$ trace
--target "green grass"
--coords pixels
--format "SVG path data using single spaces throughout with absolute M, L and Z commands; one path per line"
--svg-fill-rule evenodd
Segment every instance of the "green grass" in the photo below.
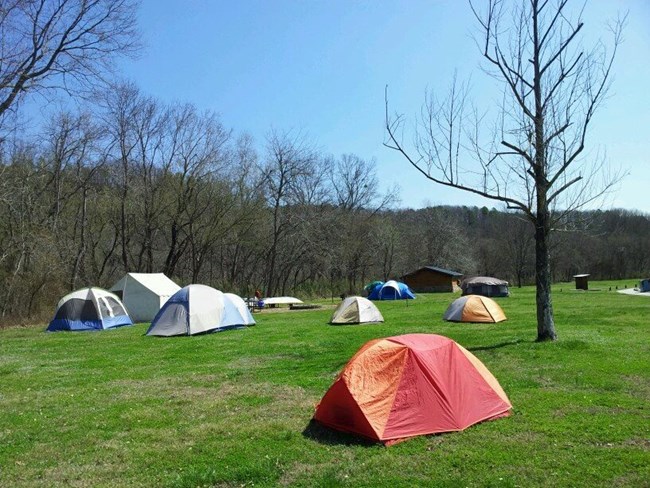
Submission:
M 171 487 L 234 486 L 523 486 L 650 486 L 650 299 L 618 294 L 607 289 L 626 282 L 590 284 L 601 291 L 575 292 L 570 284 L 556 285 L 554 299 L 559 342 L 536 344 L 534 288 L 513 289 L 511 298 L 498 299 L 510 320 L 498 325 L 450 324 L 440 319 L 453 294 L 420 295 L 414 302 L 379 302 L 386 324 L 332 327 L 327 325 L 332 308 L 310 311 L 263 312 L 255 315 L 258 325 L 248 329 L 195 337 L 161 338 L 145 337 L 146 324 L 98 333 L 43 333 L 44 326 L 0 330 L 0 486 L 167 486 Z M 512 417 L 479 424 L 459 433 L 419 437 L 387 448 L 310 424 L 313 409 L 346 361 L 369 339 L 414 332 L 438 333 L 455 339 L 482 360 L 502 384 L 514 407 Z

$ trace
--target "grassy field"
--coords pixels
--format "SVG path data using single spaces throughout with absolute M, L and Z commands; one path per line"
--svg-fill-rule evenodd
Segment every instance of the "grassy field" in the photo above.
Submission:
M 630 283 L 590 283 L 601 291 L 575 292 L 570 284 L 556 285 L 554 299 L 559 342 L 535 344 L 534 288 L 512 289 L 512 297 L 498 300 L 510 320 L 496 325 L 444 323 L 440 318 L 454 294 L 421 295 L 413 302 L 379 302 L 386 324 L 334 327 L 326 325 L 334 305 L 325 301 L 323 310 L 256 313 L 257 327 L 196 337 L 156 338 L 144 336 L 146 324 L 95 333 L 43 333 L 44 327 L 0 329 L 0 486 L 158 486 L 181 487 L 210 486 L 522 486 L 650 486 L 650 298 L 623 296 L 608 289 Z M 480 358 L 500 382 L 514 406 L 512 417 L 479 424 L 459 433 L 419 437 L 388 448 L 310 425 L 313 409 L 346 361 L 369 339 L 413 332 L 437 333 L 453 338 Z

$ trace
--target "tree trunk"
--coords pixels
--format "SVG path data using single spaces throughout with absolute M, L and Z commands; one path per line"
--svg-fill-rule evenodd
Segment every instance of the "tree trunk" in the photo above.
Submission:
M 84 186 L 82 199 L 81 220 L 80 240 L 70 280 L 70 290 L 75 290 L 76 288 L 80 270 L 82 266 L 86 251 L 86 237 L 87 215 L 87 194 L 88 190 Z
M 274 239 L 274 243 L 271 248 L 268 268 L 267 275 L 267 283 L 265 295 L 268 297 L 274 296 L 275 290 L 274 282 L 275 280 L 275 264 L 277 252 L 277 247 Z
M 123 162 L 123 175 L 124 179 L 121 198 L 120 209 L 121 244 L 121 252 L 122 264 L 125 272 L 129 272 L 128 257 L 128 253 L 127 249 L 128 243 L 127 216 L 127 211 L 126 207 L 127 203 L 128 187 L 128 162 Z
M 8 311 L 12 311 L 9 301 L 13 294 L 13 289 L 18 275 L 21 270 L 24 261 L 26 256 L 26 247 L 23 242 L 22 250 L 14 271 L 11 278 L 9 282 L 9 286 L 5 286 L 6 292 L 3 302 L 1 317 L 5 317 Z
M 538 342 L 551 340 L 552 341 L 556 340 L 557 336 L 555 330 L 551 290 L 551 275 L 549 245 L 549 238 L 550 234 L 548 209 L 544 208 L 538 210 L 536 226 L 536 294 Z
M 175 268 L 177 260 L 177 254 L 176 250 L 178 238 L 178 224 L 174 221 L 171 225 L 171 235 L 170 248 L 167 256 L 165 262 L 164 269 L 164 273 L 168 276 L 173 276 L 175 272 Z
M 276 260 L 278 252 L 278 245 L 280 238 L 281 230 L 280 225 L 280 198 L 276 198 L 273 213 L 273 233 L 272 242 L 267 259 L 268 263 L 266 295 L 268 297 L 273 297 L 275 292 L 276 270 Z
M 541 57 L 542 53 L 538 21 L 538 6 L 536 0 L 533 3 L 533 37 L 534 51 L 532 60 L 534 72 L 533 90 L 535 99 L 534 136 L 535 156 L 534 175 L 536 194 L 536 215 L 534 220 L 536 236 L 536 298 L 538 341 L 553 341 L 557 339 L 555 331 L 551 292 L 552 275 L 551 277 L 549 239 L 551 231 L 550 216 L 547 192 L 550 186 L 547 173 L 547 147 L 545 125 L 545 112 L 543 104 L 542 67 Z

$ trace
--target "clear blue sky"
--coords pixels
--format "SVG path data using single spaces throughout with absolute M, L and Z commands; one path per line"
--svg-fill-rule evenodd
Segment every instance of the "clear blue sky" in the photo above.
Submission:
M 460 191 L 443 188 L 424 179 L 394 152 L 383 147 L 384 87 L 389 85 L 391 108 L 410 116 L 417 114 L 426 88 L 445 91 L 457 69 L 459 78 L 471 77 L 474 94 L 490 93 L 493 82 L 478 69 L 480 58 L 471 35 L 476 27 L 467 3 L 460 0 L 408 0 L 398 1 L 292 0 L 143 0 L 139 17 L 146 49 L 138 60 L 121 63 L 124 76 L 135 81 L 144 92 L 166 101 L 183 100 L 220 113 L 225 125 L 251 134 L 261 149 L 269 129 L 303 131 L 327 154 L 353 153 L 378 162 L 378 175 L 386 187 L 399 184 L 402 207 L 420 207 L 427 204 L 476 205 L 498 205 Z M 587 8 L 585 29 L 590 37 L 605 36 L 604 22 L 629 9 L 629 22 L 615 67 L 615 82 L 608 101 L 598 114 L 589 138 L 591 146 L 605 150 L 612 165 L 621 165 L 630 172 L 607 206 L 650 211 L 650 1 L 644 0 L 592 0 Z

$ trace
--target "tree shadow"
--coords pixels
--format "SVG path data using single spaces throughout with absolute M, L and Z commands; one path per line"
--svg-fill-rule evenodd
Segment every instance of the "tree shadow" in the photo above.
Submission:
M 509 346 L 513 346 L 517 345 L 521 343 L 533 342 L 534 341 L 529 341 L 522 339 L 515 339 L 517 340 L 508 341 L 492 345 L 486 346 L 480 346 L 470 347 L 466 348 L 471 352 L 497 349 Z
M 369 447 L 374 446 L 381 445 L 381 443 L 352 434 L 342 432 L 332 429 L 321 424 L 313 419 L 312 418 L 301 434 L 305 437 L 325 445 L 336 445 L 359 446 Z

